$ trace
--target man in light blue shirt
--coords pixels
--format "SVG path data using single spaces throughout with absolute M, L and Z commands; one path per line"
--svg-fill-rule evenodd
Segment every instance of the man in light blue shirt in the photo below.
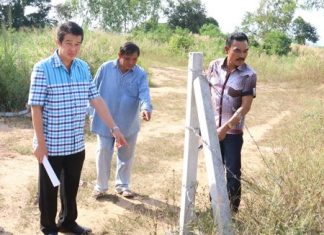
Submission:
M 137 136 L 140 129 L 140 118 L 139 112 L 141 112 L 142 118 L 148 122 L 151 118 L 152 108 L 148 81 L 146 72 L 140 66 L 136 65 L 140 52 L 139 46 L 131 42 L 126 42 L 120 49 L 118 55 L 118 59 L 106 62 L 100 66 L 95 77 L 95 82 L 100 94 L 107 104 L 113 118 L 116 122 L 117 126 L 125 136 L 128 146 L 117 146 L 117 163 L 115 191 L 125 197 L 131 198 L 135 195 L 129 188 L 131 170 L 133 161 Z M 109 131 L 95 111 L 92 117 L 91 131 L 97 134 L 98 144 L 98 152 L 96 161 L 97 175 L 94 197 L 98 199 L 103 196 L 108 189 L 108 183 L 110 172 L 112 156 L 114 151 L 115 137 Z

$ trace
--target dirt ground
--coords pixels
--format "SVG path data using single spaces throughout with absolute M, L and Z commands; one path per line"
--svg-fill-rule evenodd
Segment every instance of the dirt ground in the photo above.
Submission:
M 118 232 L 107 232 L 106 221 L 115 221 L 118 226 L 118 221 L 131 215 L 136 217 L 145 209 L 146 211 L 164 208 L 166 205 L 175 207 L 177 212 L 179 211 L 179 188 L 173 197 L 174 202 L 165 197 L 169 182 L 174 178 L 177 186 L 181 182 L 182 170 L 183 137 L 185 124 L 185 108 L 187 73 L 186 68 L 151 68 L 151 74 L 154 87 L 150 89 L 155 108 L 151 122 L 143 124 L 138 141 L 138 149 L 134 167 L 143 167 L 152 173 L 142 175 L 139 168 L 132 174 L 132 187 L 139 195 L 132 200 L 126 200 L 114 194 L 111 188 L 106 200 L 96 201 L 90 197 L 95 177 L 95 162 L 96 142 L 93 138 L 86 143 L 86 149 L 87 153 L 78 196 L 79 217 L 78 222 L 93 229 L 93 234 L 118 234 Z M 1 118 L 0 124 L 0 234 L 39 234 L 39 212 L 36 202 L 38 165 L 35 158 L 31 154 L 31 141 L 33 133 L 29 119 L 7 119 Z M 255 141 L 259 143 L 272 128 L 285 118 L 290 115 L 289 111 L 281 112 L 275 115 L 265 112 L 260 113 L 254 106 L 259 107 L 263 94 L 271 88 L 266 84 L 258 83 L 258 96 L 247 119 L 249 130 Z M 152 145 L 151 141 L 170 137 L 170 143 L 166 140 L 168 146 L 158 145 L 153 150 L 161 152 L 170 145 L 176 145 L 177 157 L 156 160 L 150 170 L 150 156 L 138 156 L 143 146 Z M 245 172 L 251 172 L 258 171 L 262 164 L 257 148 L 250 135 L 245 132 L 245 142 L 243 148 L 243 168 Z M 121 230 L 121 234 L 170 234 L 170 229 L 166 222 L 162 221 L 155 233 L 151 233 L 154 229 L 155 224 L 151 230 L 145 230 L 129 232 Z M 203 158 L 199 158 L 199 164 L 198 181 L 203 185 L 207 185 Z M 261 151 L 266 151 L 270 147 L 261 145 Z M 177 227 L 178 221 L 172 221 Z M 172 110 L 173 105 L 177 108 Z

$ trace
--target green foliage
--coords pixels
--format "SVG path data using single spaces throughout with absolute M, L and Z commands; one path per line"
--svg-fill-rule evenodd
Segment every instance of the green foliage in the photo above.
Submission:
M 28 94 L 29 86 L 29 76 L 30 68 L 28 68 L 27 62 L 16 48 L 17 46 L 13 39 L 13 35 L 8 31 L 2 28 L 2 33 L 0 39 L 0 101 L 1 99 L 0 107 L 0 111 L 19 111 L 25 108 L 26 102 L 26 98 Z
M 198 33 L 200 28 L 206 23 L 214 24 L 218 26 L 218 24 L 216 20 L 212 18 L 206 16 L 206 11 L 205 6 L 201 4 L 200 0 L 187 0 L 181 1 L 179 0 L 176 5 L 173 1 L 169 1 L 169 7 L 164 10 L 165 15 L 168 17 L 168 23 L 170 27 L 174 29 L 178 27 L 185 29 L 187 29 L 193 33 Z
M 204 62 L 207 66 L 208 65 L 210 61 L 215 59 L 218 58 L 225 57 L 224 51 L 225 39 L 221 37 L 213 37 L 211 38 L 203 36 L 197 36 L 195 37 L 194 38 L 194 43 L 190 50 L 193 51 L 199 51 L 203 52 L 204 56 Z
M 156 66 L 170 66 L 170 62 L 173 66 L 187 66 L 187 51 L 200 51 L 204 53 L 205 67 L 213 59 L 225 56 L 224 51 L 224 38 L 220 37 L 209 37 L 197 35 L 192 35 L 188 30 L 178 29 L 174 32 L 169 29 L 166 24 L 159 24 L 155 27 L 148 28 L 154 32 L 153 34 L 150 30 L 147 34 L 142 31 L 137 32 L 130 35 L 124 34 L 123 35 L 98 31 L 90 31 L 85 28 L 85 39 L 83 43 L 79 57 L 87 62 L 90 66 L 93 76 L 101 64 L 106 61 L 117 57 L 118 50 L 123 42 L 130 40 L 138 44 L 141 49 L 141 55 L 138 62 L 143 67 L 150 73 L 150 68 Z M 24 108 L 27 101 L 30 76 L 33 65 L 40 60 L 50 56 L 54 51 L 56 47 L 54 42 L 55 36 L 55 30 L 46 29 L 42 29 L 11 31 L 5 31 L 0 34 L 0 91 L 1 111 L 7 111 L 20 110 Z M 249 54 L 248 61 L 258 72 L 258 79 L 263 80 L 273 80 L 286 81 L 300 79 L 315 83 L 321 82 L 324 71 L 324 66 L 323 49 L 304 47 L 295 45 L 292 53 L 285 57 L 281 57 L 275 54 L 270 56 L 266 55 L 252 47 Z M 165 38 L 162 40 L 153 35 L 160 30 Z M 269 51 L 273 54 L 271 49 L 274 45 L 273 42 L 269 42 Z M 151 85 L 155 82 L 150 80 Z
M 199 30 L 200 35 L 203 35 L 213 37 L 224 37 L 224 36 L 220 30 L 216 25 L 212 24 L 204 24 Z
M 177 28 L 174 33 L 171 37 L 169 43 L 170 48 L 173 52 L 178 53 L 185 52 L 187 53 L 192 45 L 194 44 L 194 41 L 192 36 L 189 32 L 189 31 L 185 29 Z
M 257 10 L 253 13 L 249 12 L 245 16 L 242 23 L 242 27 L 243 31 L 250 35 L 255 35 L 257 40 L 261 40 L 264 38 L 265 34 L 272 30 L 275 30 L 283 32 L 287 32 L 289 28 L 294 15 L 295 11 L 297 7 L 295 0 L 261 0 L 260 4 Z
M 160 0 L 122 0 L 118 1 L 112 0 L 87 0 L 87 6 L 89 10 L 92 21 L 98 21 L 103 29 L 108 31 L 119 32 L 127 32 L 135 27 L 149 18 L 153 18 L 158 17 L 158 11 L 160 8 Z
M 306 42 L 306 40 L 308 40 L 314 43 L 316 43 L 319 39 L 319 37 L 316 31 L 316 28 L 314 27 L 310 24 L 306 22 L 305 22 L 303 18 L 299 16 L 293 21 L 293 25 L 292 27 L 295 41 L 299 44 L 303 44 L 303 46 Z
M 144 22 L 143 24 L 136 28 L 132 31 L 132 35 L 136 38 L 141 38 L 145 37 L 156 42 L 162 43 L 167 42 L 169 41 L 173 33 L 173 30 L 165 23 L 158 23 L 154 22 L 150 21 Z
M 307 9 L 324 9 L 324 1 L 322 0 L 301 0 L 297 1 L 300 5 L 302 8 Z
M 59 20 L 63 21 L 67 21 L 71 19 L 75 14 L 77 11 L 77 7 L 75 7 L 69 2 L 66 2 L 59 4 L 54 7 L 56 12 L 56 16 Z
M 144 33 L 152 32 L 156 30 L 159 26 L 163 24 L 159 24 L 156 18 L 152 18 L 142 23 L 133 29 L 133 31 L 142 31 Z
M 43 28 L 48 25 L 52 25 L 56 22 L 48 17 L 49 12 L 51 8 L 51 0 L 30 0 L 26 1 L 14 0 L 7 3 L 5 2 L 0 4 L 0 24 L 4 24 L 7 28 L 10 27 L 17 29 L 21 27 L 32 27 Z M 37 11 L 25 15 L 25 10 L 29 7 L 34 7 Z
M 204 24 L 211 24 L 217 27 L 219 27 L 219 25 L 217 21 L 215 21 L 217 20 L 212 17 L 207 17 L 205 20 Z
M 275 54 L 280 55 L 287 55 L 290 51 L 291 39 L 285 34 L 279 31 L 272 30 L 266 34 L 265 35 L 264 40 L 262 45 L 262 49 L 268 54 L 271 55 Z

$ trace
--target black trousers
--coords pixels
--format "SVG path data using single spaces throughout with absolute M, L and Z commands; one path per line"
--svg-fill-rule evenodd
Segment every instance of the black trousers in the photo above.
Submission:
M 229 197 L 230 203 L 231 208 L 233 212 L 237 212 L 240 204 L 241 194 L 241 151 L 243 143 L 243 134 L 227 134 L 224 140 L 220 141 L 220 147 L 224 165 L 225 165 L 226 169 L 227 189 Z
M 43 165 L 44 164 L 39 164 L 39 189 L 38 187 L 39 199 L 40 219 L 41 231 L 45 234 L 52 232 L 57 232 L 59 226 L 68 227 L 74 225 L 77 217 L 77 205 L 76 200 L 82 167 L 85 157 L 85 150 L 81 151 L 81 152 L 65 156 L 49 156 L 48 159 L 54 171 L 60 180 L 60 190 L 61 210 L 59 214 L 58 227 L 56 224 L 55 220 L 57 212 L 57 199 L 58 187 L 53 187 L 53 186 Z

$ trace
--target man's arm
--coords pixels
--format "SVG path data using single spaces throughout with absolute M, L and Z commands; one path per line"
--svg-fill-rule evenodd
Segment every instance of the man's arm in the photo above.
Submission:
M 141 112 L 142 118 L 146 121 L 150 121 L 152 112 L 152 107 L 150 94 L 149 85 L 148 79 L 146 73 L 145 75 L 141 81 L 141 84 L 139 88 L 139 96 L 141 108 Z
M 44 70 L 40 64 L 35 64 L 31 75 L 30 92 L 29 90 L 28 104 L 31 107 L 32 121 L 37 142 L 37 146 L 33 152 L 39 163 L 42 163 L 43 157 L 48 155 L 48 152 L 45 139 L 43 127 L 43 108 L 47 95 L 47 84 Z
M 35 134 L 37 139 L 38 144 L 35 150 L 34 149 L 34 154 L 39 162 L 40 163 L 42 163 L 43 159 L 43 157 L 48 155 L 48 153 L 45 140 L 43 128 L 42 110 L 42 106 L 31 106 L 32 121 L 34 129 Z
M 242 99 L 242 103 L 240 107 L 236 111 L 230 119 L 220 127 L 218 129 L 218 134 L 219 140 L 223 140 L 225 138 L 227 131 L 229 131 L 231 128 L 239 123 L 242 117 L 246 115 L 249 111 L 251 107 L 252 103 L 254 97 L 252 95 L 250 96 L 243 96 Z
M 107 106 L 104 100 L 100 96 L 96 98 L 91 100 L 90 102 L 91 104 L 95 109 L 99 116 L 106 125 L 107 126 L 109 127 L 118 144 L 118 146 L 128 145 L 123 135 L 120 131 L 118 127 L 115 123 Z

